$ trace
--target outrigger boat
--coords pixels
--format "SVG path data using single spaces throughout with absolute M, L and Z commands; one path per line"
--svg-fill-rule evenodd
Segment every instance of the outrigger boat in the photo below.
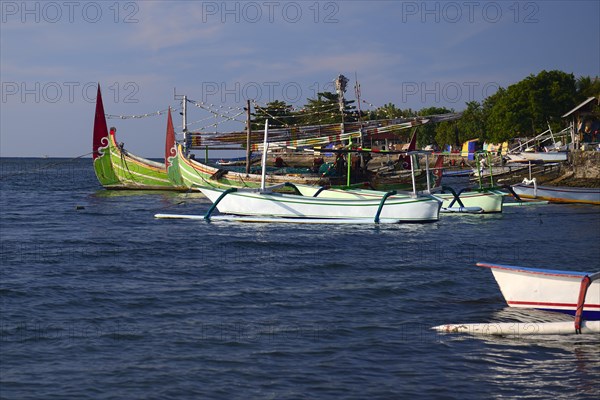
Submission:
M 437 221 L 439 217 L 440 202 L 430 196 L 422 196 L 398 195 L 395 191 L 388 192 L 382 197 L 373 197 L 361 199 L 337 198 L 325 198 L 278 193 L 256 190 L 237 190 L 225 191 L 221 189 L 200 188 L 201 192 L 212 201 L 214 206 L 223 214 L 259 217 L 266 222 L 277 222 L 276 219 L 288 219 L 280 222 L 303 222 L 336 223 L 390 223 L 413 222 L 428 222 Z M 209 214 L 206 219 L 211 219 Z
M 493 213 L 502 211 L 502 203 L 504 195 L 502 192 L 494 191 L 470 191 L 457 194 L 456 192 L 450 193 L 436 193 L 431 195 L 442 203 L 440 212 L 445 213 L 461 212 L 464 213 Z M 342 190 L 344 189 L 327 189 L 323 187 L 305 186 L 296 185 L 303 195 L 323 198 L 356 199 L 366 199 L 381 198 L 387 193 L 382 191 L 358 189 Z
M 107 189 L 166 190 L 183 190 L 181 186 L 173 185 L 168 176 L 166 164 L 157 162 L 136 156 L 125 150 L 122 145 L 118 145 L 116 139 L 116 129 L 112 128 L 108 131 L 99 84 L 98 86 L 93 137 L 93 160 L 94 170 L 101 185 Z M 167 134 L 165 159 L 169 157 L 168 149 L 174 146 L 175 140 L 174 132 L 171 130 L 171 135 Z
M 511 186 L 513 191 L 520 197 L 525 198 L 546 200 L 551 202 L 564 203 L 579 203 L 600 205 L 600 188 L 563 187 L 556 186 L 545 186 L 537 185 L 536 178 L 530 179 L 525 178 L 522 183 L 516 184 Z
M 575 333 L 600 333 L 600 272 L 592 273 L 528 268 L 496 264 L 482 263 L 476 263 L 479 267 L 490 268 L 506 302 L 509 307 L 528 308 L 567 314 L 575 317 L 574 322 L 528 323 L 502 323 L 442 325 L 433 328 L 439 331 L 448 332 L 496 335 L 568 334 Z
M 273 192 L 273 189 L 283 186 L 290 186 L 298 190 L 294 185 L 289 183 L 267 188 L 265 170 L 267 149 L 268 119 L 265 126 L 261 182 L 261 189 L 246 189 L 230 188 L 226 190 L 215 188 L 202 187 L 198 188 L 213 204 L 204 216 L 156 214 L 155 218 L 216 219 L 210 215 L 216 208 L 225 215 L 223 219 L 231 219 L 244 222 L 344 223 L 389 223 L 412 222 L 429 222 L 438 220 L 441 202 L 429 195 L 417 195 L 415 191 L 412 195 L 399 195 L 393 190 L 380 197 L 373 197 L 362 199 L 348 199 L 322 198 Z

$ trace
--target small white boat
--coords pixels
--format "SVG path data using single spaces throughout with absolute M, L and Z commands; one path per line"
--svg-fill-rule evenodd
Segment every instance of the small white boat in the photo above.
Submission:
M 446 213 L 453 212 L 488 213 L 496 213 L 502 211 L 503 198 L 505 194 L 499 191 L 491 190 L 479 190 L 462 192 L 458 196 L 462 203 L 462 205 L 455 200 L 454 194 L 450 193 L 435 193 L 433 196 L 443 202 L 440 212 Z M 380 198 L 384 196 L 386 192 L 361 189 L 343 190 L 345 189 L 326 189 L 317 186 L 301 185 L 295 185 L 304 196 L 336 198 L 344 199 L 361 199 Z
M 517 153 L 508 153 L 506 156 L 510 162 L 527 162 L 532 161 L 555 162 L 567 161 L 568 153 L 565 151 L 559 151 L 537 152 L 530 152 L 525 151 Z
M 509 307 L 528 308 L 563 313 L 576 316 L 574 321 L 540 322 L 505 322 L 445 324 L 433 327 L 433 330 L 446 333 L 464 333 L 474 335 L 526 336 L 531 335 L 588 334 L 600 334 L 600 271 L 593 274 L 582 272 L 576 272 L 529 268 L 483 263 L 476 263 L 481 267 L 490 268 Z
M 595 277 L 590 273 L 528 268 L 484 263 L 476 263 L 481 267 L 490 268 L 509 307 L 530 308 L 558 312 L 575 315 L 580 295 L 582 280 L 587 277 Z M 589 285 L 583 306 L 583 318 L 587 320 L 600 320 L 600 281 L 593 278 Z
M 516 184 L 511 186 L 514 192 L 520 197 L 525 198 L 547 200 L 551 202 L 570 203 L 583 203 L 600 205 L 600 188 L 558 187 L 560 186 L 539 186 L 535 179 L 524 179 L 522 183 Z
M 238 216 L 252 216 L 260 218 L 268 218 L 271 223 L 273 218 L 316 219 L 321 222 L 346 223 L 354 221 L 358 223 L 368 221 L 378 223 L 423 222 L 430 222 L 439 220 L 440 202 L 431 196 L 396 195 L 391 192 L 382 197 L 373 197 L 360 199 L 317 197 L 277 193 L 271 191 L 251 190 L 231 190 L 227 191 L 213 188 L 198 188 L 206 196 L 221 213 Z

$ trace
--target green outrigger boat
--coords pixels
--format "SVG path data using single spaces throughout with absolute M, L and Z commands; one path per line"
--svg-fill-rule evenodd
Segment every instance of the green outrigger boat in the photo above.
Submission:
M 93 164 L 96 175 L 101 185 L 107 189 L 136 190 L 185 190 L 183 186 L 174 185 L 169 179 L 166 165 L 161 163 L 136 156 L 126 151 L 122 146 L 118 145 L 115 137 L 116 129 L 112 128 L 108 131 L 101 94 L 100 87 L 98 85 L 93 137 Z M 175 136 L 169 111 L 169 122 L 171 129 L 167 128 L 167 133 L 165 159 L 167 160 L 170 153 L 175 146 Z

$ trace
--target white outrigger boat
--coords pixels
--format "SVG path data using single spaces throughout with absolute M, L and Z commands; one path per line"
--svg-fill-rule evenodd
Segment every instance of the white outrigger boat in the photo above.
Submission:
M 509 307 L 536 309 L 567 314 L 575 316 L 575 322 L 522 323 L 455 324 L 437 326 L 432 329 L 445 332 L 497 335 L 570 334 L 575 333 L 600 333 L 600 272 L 593 273 L 528 268 L 486 263 L 476 263 L 479 267 L 490 268 Z
M 289 183 L 269 187 L 265 187 L 268 125 L 268 119 L 265 123 L 264 148 L 262 162 L 262 176 L 260 189 L 240 188 L 225 189 L 202 187 L 198 188 L 213 204 L 204 216 L 188 215 L 155 214 L 155 218 L 166 218 L 203 219 L 208 220 L 221 219 L 246 222 L 343 223 L 390 223 L 413 222 L 433 222 L 439 219 L 441 201 L 430 195 L 417 195 L 413 176 L 413 194 L 399 194 L 395 191 L 385 192 L 382 196 L 365 198 L 324 198 L 274 192 L 275 189 L 286 186 L 297 187 Z M 224 215 L 212 217 L 212 213 L 216 208 Z
M 494 213 L 502 211 L 503 198 L 505 194 L 499 191 L 493 190 L 476 190 L 462 192 L 458 194 L 454 193 L 436 193 L 431 195 L 442 203 L 440 212 L 445 213 L 457 212 L 482 213 Z M 305 185 L 295 185 L 304 196 L 310 196 L 322 198 L 353 199 L 365 199 L 382 198 L 386 192 L 372 190 L 358 189 L 347 190 L 343 189 L 327 189 L 322 187 L 318 187 Z
M 251 222 L 248 216 L 255 217 L 254 222 L 302 222 L 323 223 L 390 223 L 413 222 L 428 222 L 437 221 L 439 217 L 440 202 L 431 196 L 398 195 L 395 191 L 387 192 L 383 197 L 353 198 L 335 198 L 306 196 L 248 189 L 234 189 L 226 190 L 211 188 L 198 188 L 212 203 L 223 214 L 247 217 L 236 219 Z M 210 219 L 211 210 L 206 214 L 206 219 Z M 286 219 L 283 221 L 277 221 L 277 219 Z

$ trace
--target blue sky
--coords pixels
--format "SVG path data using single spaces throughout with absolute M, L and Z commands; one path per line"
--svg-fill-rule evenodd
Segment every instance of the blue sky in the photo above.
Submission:
M 180 105 L 173 97 L 174 90 L 231 116 L 250 96 L 260 104 L 282 99 L 299 107 L 321 90 L 332 90 L 332 81 L 340 72 L 351 79 L 346 97 L 352 98 L 355 73 L 362 87 L 363 108 L 372 108 L 391 102 L 402 108 L 418 109 L 441 105 L 461 111 L 468 100 L 482 100 L 501 86 L 505 87 L 539 71 L 557 69 L 579 76 L 600 76 L 600 1 L 467 1 L 433 2 L 411 1 L 122 1 L 56 1 L 42 2 L 2 1 L 0 21 L 0 156 L 74 157 L 90 153 L 96 81 L 101 83 L 106 113 L 116 115 L 141 115 Z M 109 119 L 108 125 L 117 127 L 117 136 L 131 152 L 146 157 L 161 157 L 164 151 L 165 115 L 136 119 Z M 204 109 L 190 109 L 191 129 L 200 129 L 215 121 Z M 243 130 L 243 123 L 231 122 L 218 125 L 218 131 Z

